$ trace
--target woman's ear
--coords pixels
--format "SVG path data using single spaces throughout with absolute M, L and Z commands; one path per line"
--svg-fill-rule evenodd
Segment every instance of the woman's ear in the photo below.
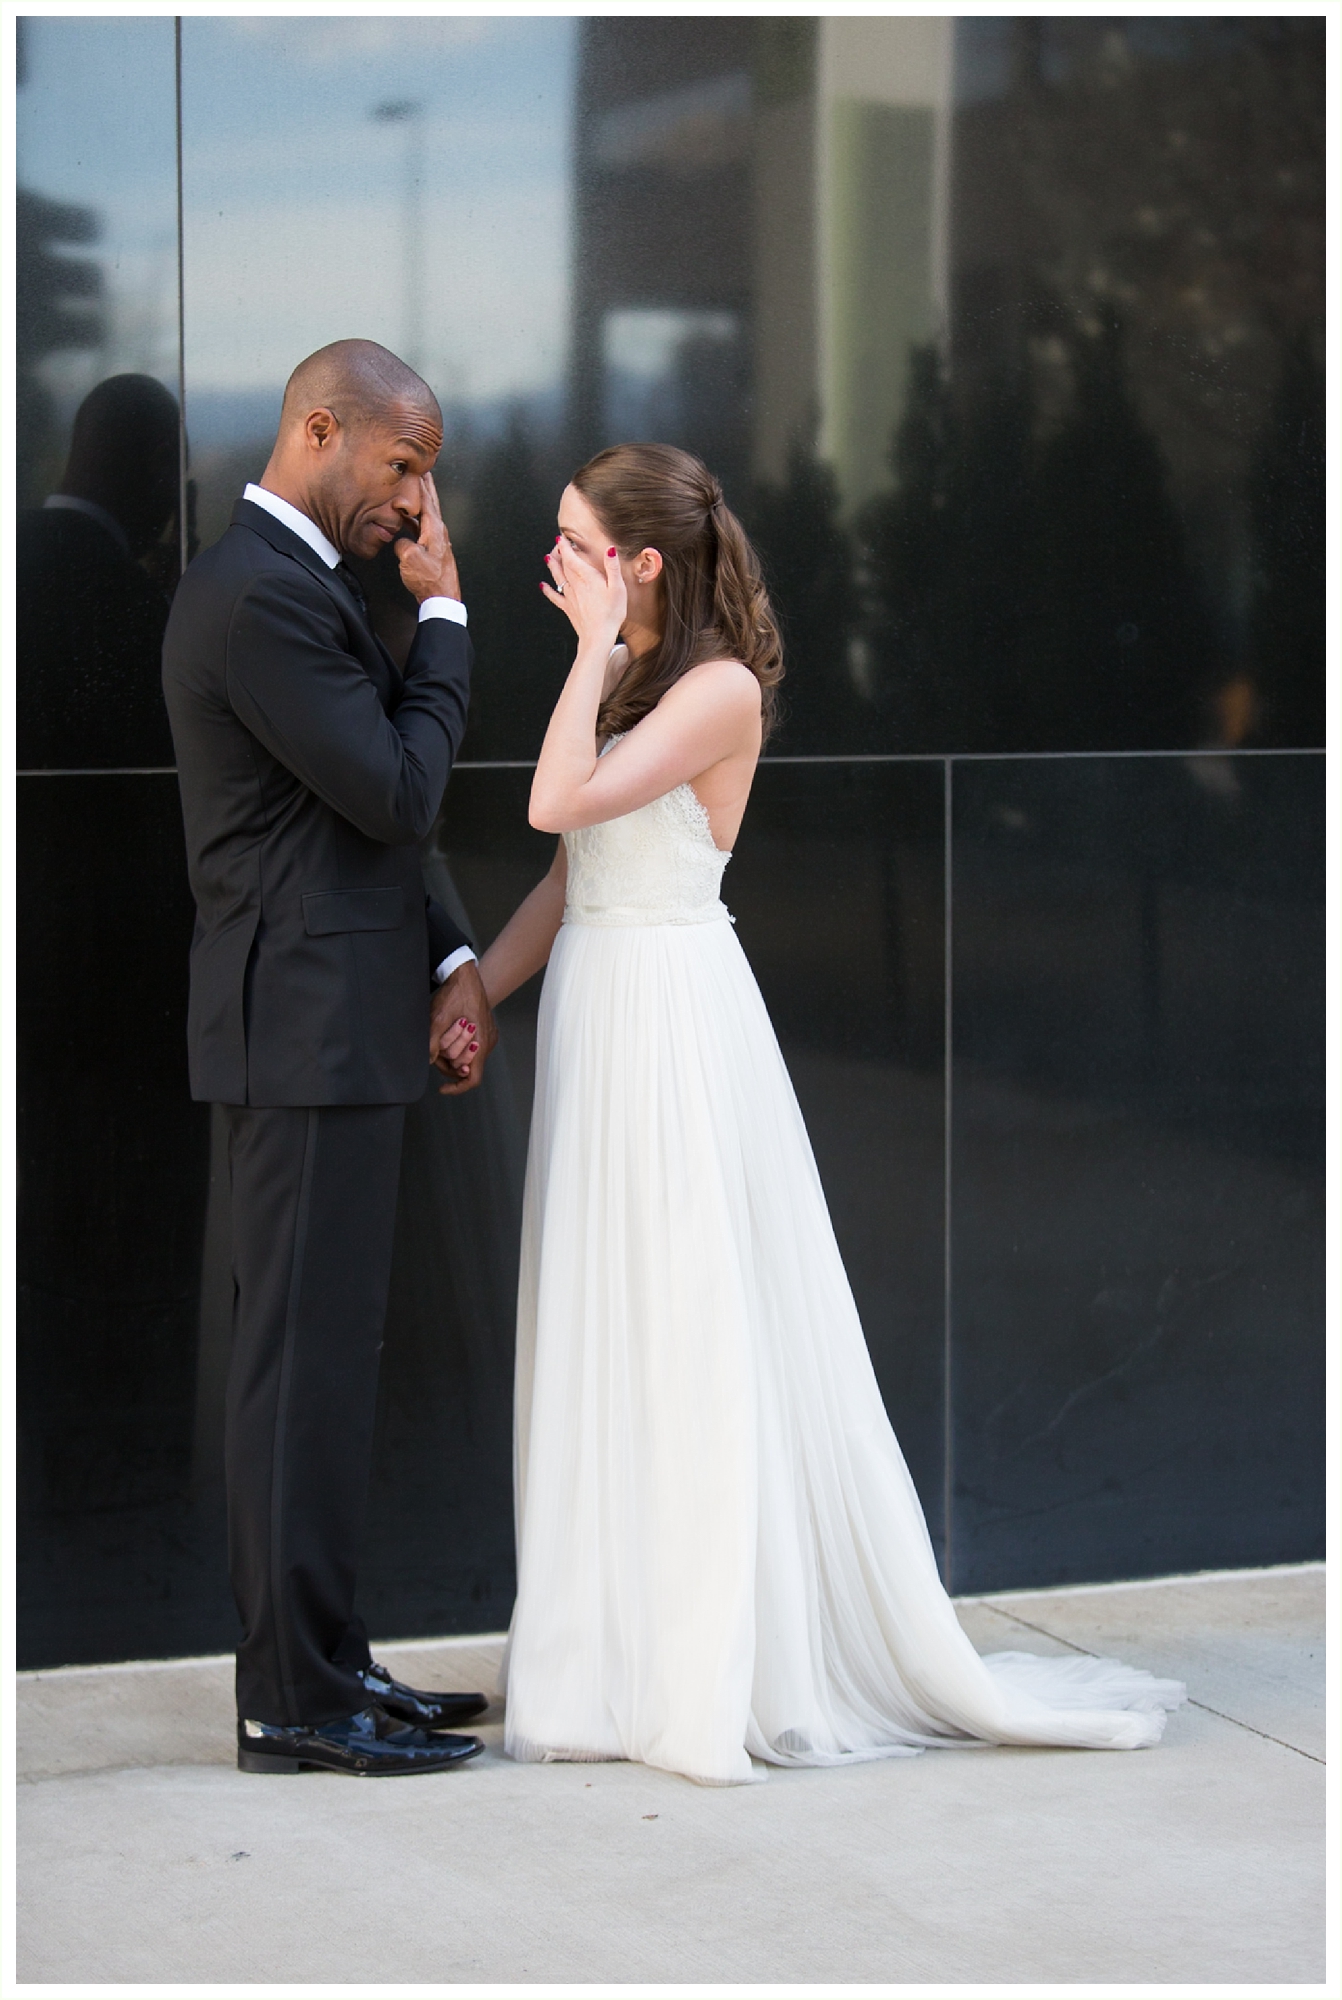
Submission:
M 634 565 L 635 580 L 642 584 L 652 583 L 662 571 L 663 561 L 660 552 L 653 548 L 646 548 L 641 550 Z

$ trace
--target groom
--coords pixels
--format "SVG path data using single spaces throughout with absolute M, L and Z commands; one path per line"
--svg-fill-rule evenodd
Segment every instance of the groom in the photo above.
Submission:
M 466 718 L 472 656 L 455 560 L 430 474 L 442 443 L 442 417 L 432 392 L 401 360 L 370 341 L 338 341 L 302 362 L 286 387 L 277 441 L 259 485 L 249 485 L 222 539 L 191 562 L 176 593 L 164 643 L 163 681 L 175 746 L 196 915 L 188 1031 L 193 1096 L 221 1104 L 228 1127 L 235 1319 L 225 1440 L 231 1578 L 245 1634 L 237 1655 L 238 1763 L 247 1772 L 293 1772 L 308 1764 L 361 1775 L 440 1770 L 479 1754 L 478 1738 L 443 1733 L 485 1709 L 483 1696 L 413 1691 L 374 1663 L 354 1606 L 355 1566 L 369 1477 L 378 1364 L 389 1284 L 404 1108 L 423 1094 L 430 1059 L 449 1076 L 448 1093 L 474 1088 L 496 1035 L 470 941 L 424 893 L 418 845 L 433 827 Z M 343 557 L 370 557 L 393 540 L 420 622 L 403 674 L 371 630 L 359 584 Z

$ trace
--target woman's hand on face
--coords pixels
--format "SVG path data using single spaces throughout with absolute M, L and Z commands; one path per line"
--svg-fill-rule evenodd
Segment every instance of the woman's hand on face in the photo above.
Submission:
M 540 584 L 544 595 L 568 617 L 581 644 L 589 640 L 603 641 L 607 652 L 615 645 L 627 611 L 627 594 L 617 551 L 611 547 L 605 554 L 599 567 L 580 557 L 560 537 L 545 559 L 550 572 L 550 582 Z

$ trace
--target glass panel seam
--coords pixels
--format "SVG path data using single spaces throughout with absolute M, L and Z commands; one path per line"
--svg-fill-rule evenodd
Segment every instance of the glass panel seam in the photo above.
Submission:
M 182 17 L 174 16 L 176 195 L 179 452 L 179 568 L 184 574 L 189 558 L 188 476 L 184 326 L 184 207 L 182 77 Z
M 878 764 L 941 764 L 948 768 L 960 762 L 1031 762 L 1088 759 L 1169 759 L 1210 758 L 1232 760 L 1266 757 L 1325 757 L 1324 747 L 1298 748 L 1207 748 L 1172 751 L 1127 751 L 1063 752 L 867 754 L 770 757 L 760 758 L 761 767 L 792 766 L 830 766 Z M 148 767 L 23 768 L 16 771 L 16 777 L 176 774 L 176 767 Z M 454 771 L 535 770 L 536 759 L 494 760 L 461 759 L 453 767 Z
M 948 1593 L 952 1591 L 954 1472 L 954 1433 L 952 1392 L 952 1145 L 953 1035 L 953 757 L 944 759 L 943 796 L 943 1428 L 943 1582 Z

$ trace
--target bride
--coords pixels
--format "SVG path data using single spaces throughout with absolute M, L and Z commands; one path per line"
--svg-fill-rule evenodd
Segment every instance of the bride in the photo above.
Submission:
M 974 1652 L 942 1587 L 916 1493 L 881 1401 L 800 1112 L 758 989 L 719 895 L 782 677 L 781 645 L 751 545 L 702 462 L 667 445 L 607 449 L 576 473 L 562 496 L 545 594 L 574 626 L 578 652 L 549 724 L 531 790 L 531 824 L 561 836 L 553 866 L 484 956 L 481 975 L 494 1005 L 548 961 L 540 1012 L 519 1295 L 515 1451 L 519 1586 L 506 1666 L 506 1749 L 522 1760 L 637 1760 L 709 1783 L 751 1782 L 763 1763 L 830 1765 L 968 1742 L 1132 1748 L 1155 1743 L 1183 1688 L 1109 1661 Z

